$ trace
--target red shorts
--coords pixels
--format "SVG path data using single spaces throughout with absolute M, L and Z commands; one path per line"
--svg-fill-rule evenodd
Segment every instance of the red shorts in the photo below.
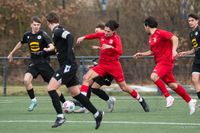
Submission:
M 119 61 L 116 61 L 112 62 L 107 62 L 101 63 L 91 69 L 93 70 L 99 75 L 103 77 L 108 74 L 112 75 L 114 78 L 116 82 L 120 82 L 124 81 L 124 76 L 123 71 L 121 65 Z
M 153 71 L 154 73 L 158 74 L 159 77 L 166 83 L 175 83 L 176 82 L 176 78 L 175 80 L 172 70 L 173 71 L 174 64 L 173 66 L 173 64 L 169 64 L 160 63 L 156 64 L 156 65 Z

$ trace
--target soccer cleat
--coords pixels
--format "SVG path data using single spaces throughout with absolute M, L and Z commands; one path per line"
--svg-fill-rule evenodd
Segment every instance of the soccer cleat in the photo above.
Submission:
M 108 111 L 111 112 L 113 111 L 114 107 L 114 106 L 116 99 L 115 97 L 110 97 L 108 101 L 107 100 L 108 107 Z
M 149 112 L 150 110 L 150 109 L 148 105 L 144 99 L 143 97 L 141 102 L 139 102 L 143 108 L 145 112 Z
M 99 111 L 99 115 L 95 118 L 96 124 L 95 130 L 96 129 L 98 129 L 100 127 L 104 113 L 105 112 Z
M 53 125 L 52 124 L 52 128 L 55 128 L 62 125 L 65 121 L 65 116 L 64 118 L 58 117 L 57 117 Z
M 38 104 L 36 100 L 32 100 L 30 106 L 29 104 L 28 111 L 30 112 L 34 110 L 34 109 L 37 105 Z
M 172 96 L 168 96 L 166 99 L 166 108 L 168 108 L 172 106 L 174 101 L 174 98 Z
M 195 99 L 191 99 L 189 103 L 188 103 L 190 111 L 190 115 L 192 115 L 195 111 L 197 100 Z
M 76 113 L 89 113 L 89 112 L 85 107 L 81 107 L 79 108 L 74 110 L 73 112 Z

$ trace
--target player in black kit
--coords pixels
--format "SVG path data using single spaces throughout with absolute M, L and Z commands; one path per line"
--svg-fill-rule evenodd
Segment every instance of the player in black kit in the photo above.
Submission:
M 198 25 L 199 21 L 199 17 L 195 14 L 189 14 L 188 17 L 188 22 L 189 26 L 191 29 L 192 30 L 189 35 L 190 37 L 191 43 L 193 48 L 191 50 L 182 52 L 179 53 L 179 56 L 183 56 L 191 54 L 195 54 L 195 56 L 192 68 L 192 82 L 196 90 L 197 95 L 200 100 L 200 81 L 199 83 L 200 77 L 200 26 Z
M 61 26 L 60 26 L 59 22 L 59 18 L 57 14 L 53 12 L 50 12 L 46 17 L 48 26 L 52 32 L 53 41 L 56 49 L 57 53 L 56 53 L 60 67 L 55 73 L 53 77 L 51 79 L 48 86 L 48 92 L 52 100 L 52 103 L 56 111 L 57 115 L 55 122 L 52 126 L 52 129 L 61 125 L 65 122 L 65 118 L 60 104 L 58 95 L 56 91 L 63 83 L 68 88 L 70 93 L 72 97 L 78 101 L 91 112 L 94 116 L 96 122 L 96 126 L 95 129 L 98 129 L 101 123 L 103 115 L 103 112 L 97 110 L 92 104 L 87 97 L 81 94 L 80 91 L 79 86 L 78 88 L 79 83 L 78 79 L 76 75 L 77 70 L 77 66 L 73 49 L 73 37 L 71 33 Z
M 29 66 L 28 65 L 28 69 L 25 74 L 24 79 L 24 83 L 28 94 L 31 100 L 31 102 L 28 108 L 28 111 L 33 111 L 33 110 L 37 105 L 38 103 L 36 98 L 34 92 L 32 84 L 32 80 L 38 76 L 40 74 L 45 82 L 49 82 L 54 73 L 54 71 L 50 65 L 49 64 L 50 59 L 48 55 L 49 54 L 48 52 L 54 49 L 54 47 L 50 38 L 45 31 L 41 30 L 40 29 L 41 25 L 41 21 L 39 17 L 35 16 L 31 18 L 31 31 L 25 32 L 23 36 L 23 39 L 19 42 L 17 44 L 8 56 L 9 62 L 12 62 L 13 60 L 13 55 L 15 52 L 16 51 L 21 48 L 23 44 L 27 44 L 29 48 L 31 58 L 31 62 Z M 60 98 L 64 103 L 64 97 L 61 92 L 59 92 Z

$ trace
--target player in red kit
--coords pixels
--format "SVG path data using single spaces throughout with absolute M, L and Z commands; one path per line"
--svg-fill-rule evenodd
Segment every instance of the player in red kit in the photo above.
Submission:
M 77 40 L 77 44 L 80 44 L 83 40 L 88 39 L 99 39 L 100 43 L 100 55 L 99 64 L 91 69 L 85 74 L 83 78 L 83 82 L 81 88 L 81 92 L 86 95 L 88 91 L 89 82 L 94 78 L 98 76 L 102 76 L 103 77 L 108 74 L 112 75 L 117 83 L 118 83 L 121 89 L 126 92 L 139 101 L 145 112 L 149 112 L 149 108 L 147 104 L 143 98 L 134 90 L 128 87 L 126 84 L 124 77 L 123 71 L 121 65 L 119 61 L 119 58 L 122 54 L 122 45 L 120 37 L 117 35 L 116 30 L 119 26 L 119 25 L 116 21 L 112 20 L 109 20 L 105 25 L 105 27 L 104 32 L 98 32 L 93 34 L 89 34 L 78 38 Z
M 159 88 L 166 99 L 166 107 L 168 108 L 172 106 L 174 101 L 174 99 L 170 94 L 165 86 L 164 82 L 165 83 L 179 95 L 188 103 L 190 111 L 190 115 L 192 115 L 195 111 L 196 100 L 191 98 L 182 86 L 177 83 L 174 77 L 172 72 L 174 65 L 174 60 L 177 55 L 178 39 L 177 37 L 170 32 L 156 28 L 158 24 L 154 17 L 148 17 L 144 22 L 144 26 L 145 30 L 149 35 L 149 40 L 150 50 L 145 52 L 139 52 L 134 55 L 136 59 L 140 57 L 145 56 L 153 55 L 154 57 L 155 63 L 156 65 L 151 75 L 151 79 L 158 87 Z

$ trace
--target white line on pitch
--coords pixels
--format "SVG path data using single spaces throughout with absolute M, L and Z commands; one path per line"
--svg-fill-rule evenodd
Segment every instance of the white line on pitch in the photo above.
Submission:
M 200 126 L 200 123 L 184 123 L 168 122 L 141 122 L 125 121 L 104 121 L 101 123 L 112 124 L 131 124 L 138 125 L 136 124 L 151 125 L 175 125 L 190 126 Z M 37 120 L 0 120 L 0 123 L 50 123 L 54 121 L 44 120 L 39 121 Z M 67 121 L 67 123 L 94 123 L 94 121 Z

